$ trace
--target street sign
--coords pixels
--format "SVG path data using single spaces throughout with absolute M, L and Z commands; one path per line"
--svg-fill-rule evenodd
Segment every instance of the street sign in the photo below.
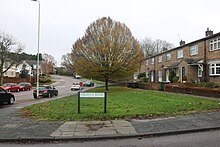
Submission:
M 107 96 L 106 92 L 95 92 L 97 93 L 93 92 L 78 92 L 78 115 L 80 112 L 80 98 L 104 98 L 104 113 L 108 112 L 107 111 L 106 108 L 107 110 Z
M 82 97 L 87 98 L 92 98 L 90 97 L 99 98 L 104 98 L 105 97 L 105 93 L 104 92 L 102 93 L 94 93 L 88 92 L 84 92 L 82 93 L 81 91 L 80 95 L 81 99 Z

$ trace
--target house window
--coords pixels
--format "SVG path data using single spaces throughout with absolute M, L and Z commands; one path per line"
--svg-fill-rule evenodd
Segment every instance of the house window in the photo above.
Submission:
M 158 57 L 158 62 L 161 63 L 162 63 L 162 55 Z
M 166 61 L 170 61 L 171 59 L 171 53 L 167 53 L 166 56 Z
M 220 75 L 220 63 L 213 63 L 215 64 L 210 64 L 209 67 L 209 75 L 213 76 L 218 75 Z
M 33 65 L 33 69 L 37 69 L 37 65 Z
M 183 58 L 183 49 L 179 49 L 177 52 L 177 58 Z
M 212 40 L 210 42 L 210 51 L 217 50 L 219 50 L 220 48 L 220 38 Z
M 198 54 L 198 45 L 193 45 L 195 46 L 191 46 L 190 49 L 190 55 L 194 55 Z
M 154 64 L 154 58 L 152 58 L 152 60 L 151 64 Z
M 149 64 L 147 59 L 146 62 L 146 66 L 150 65 Z

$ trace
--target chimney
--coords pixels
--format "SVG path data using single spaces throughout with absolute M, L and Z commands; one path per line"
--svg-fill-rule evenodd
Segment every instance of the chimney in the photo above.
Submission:
M 206 37 L 208 37 L 213 35 L 213 31 L 209 30 L 209 28 L 208 26 L 206 33 L 205 31 Z
M 185 41 L 181 40 L 180 42 L 180 46 L 181 46 L 185 45 Z

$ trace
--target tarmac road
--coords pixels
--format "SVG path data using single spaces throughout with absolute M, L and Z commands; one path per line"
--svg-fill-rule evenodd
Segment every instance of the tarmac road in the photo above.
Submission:
M 55 142 L 47 143 L 43 144 L 43 143 L 36 144 L 32 144 L 31 142 L 27 144 L 18 144 L 0 143 L 0 147 L 219 147 L 220 143 L 220 131 L 218 130 L 216 131 L 209 131 L 205 132 L 191 133 L 176 135 L 171 135 L 158 137 L 148 138 L 137 138 L 117 139 L 102 140 L 86 141 L 62 142 Z
M 58 89 L 59 93 L 59 95 L 58 96 L 51 98 L 54 99 L 61 98 L 67 96 L 75 94 L 77 94 L 78 91 L 72 91 L 71 92 L 70 87 L 73 82 L 79 82 L 82 80 L 80 79 L 75 79 L 72 77 L 67 76 L 63 76 L 53 75 L 53 76 L 56 81 L 56 82 L 51 85 L 53 85 Z M 42 101 L 47 101 L 52 99 L 46 98 L 42 98 L 34 99 L 33 96 L 33 89 L 29 91 L 12 92 L 15 96 L 16 97 L 16 101 L 15 104 L 11 105 L 0 105 L 0 108 L 16 107 L 20 107 L 21 104 L 23 106 L 21 107 L 32 104 L 41 102 Z M 85 89 L 87 89 L 86 87 Z

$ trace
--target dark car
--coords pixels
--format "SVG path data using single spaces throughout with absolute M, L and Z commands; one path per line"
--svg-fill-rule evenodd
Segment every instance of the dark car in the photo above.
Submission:
M 49 98 L 53 96 L 57 96 L 58 94 L 58 90 L 52 85 L 41 85 L 43 86 L 39 86 L 38 90 L 39 88 L 39 96 L 45 97 L 49 97 Z M 37 98 L 37 90 L 36 88 L 33 92 L 34 99 L 35 98 Z
M 90 81 L 86 81 L 85 83 L 84 81 L 84 86 L 87 87 L 93 87 L 94 85 L 94 83 Z
M 31 84 L 26 82 L 21 82 L 23 83 L 19 83 L 18 85 L 20 89 L 20 91 L 23 90 L 21 91 L 27 90 L 31 90 L 32 89 L 32 85 Z
M 15 96 L 11 93 L 8 92 L 4 89 L 0 87 L 0 103 L 8 102 L 6 103 L 10 104 L 14 104 L 15 100 Z

